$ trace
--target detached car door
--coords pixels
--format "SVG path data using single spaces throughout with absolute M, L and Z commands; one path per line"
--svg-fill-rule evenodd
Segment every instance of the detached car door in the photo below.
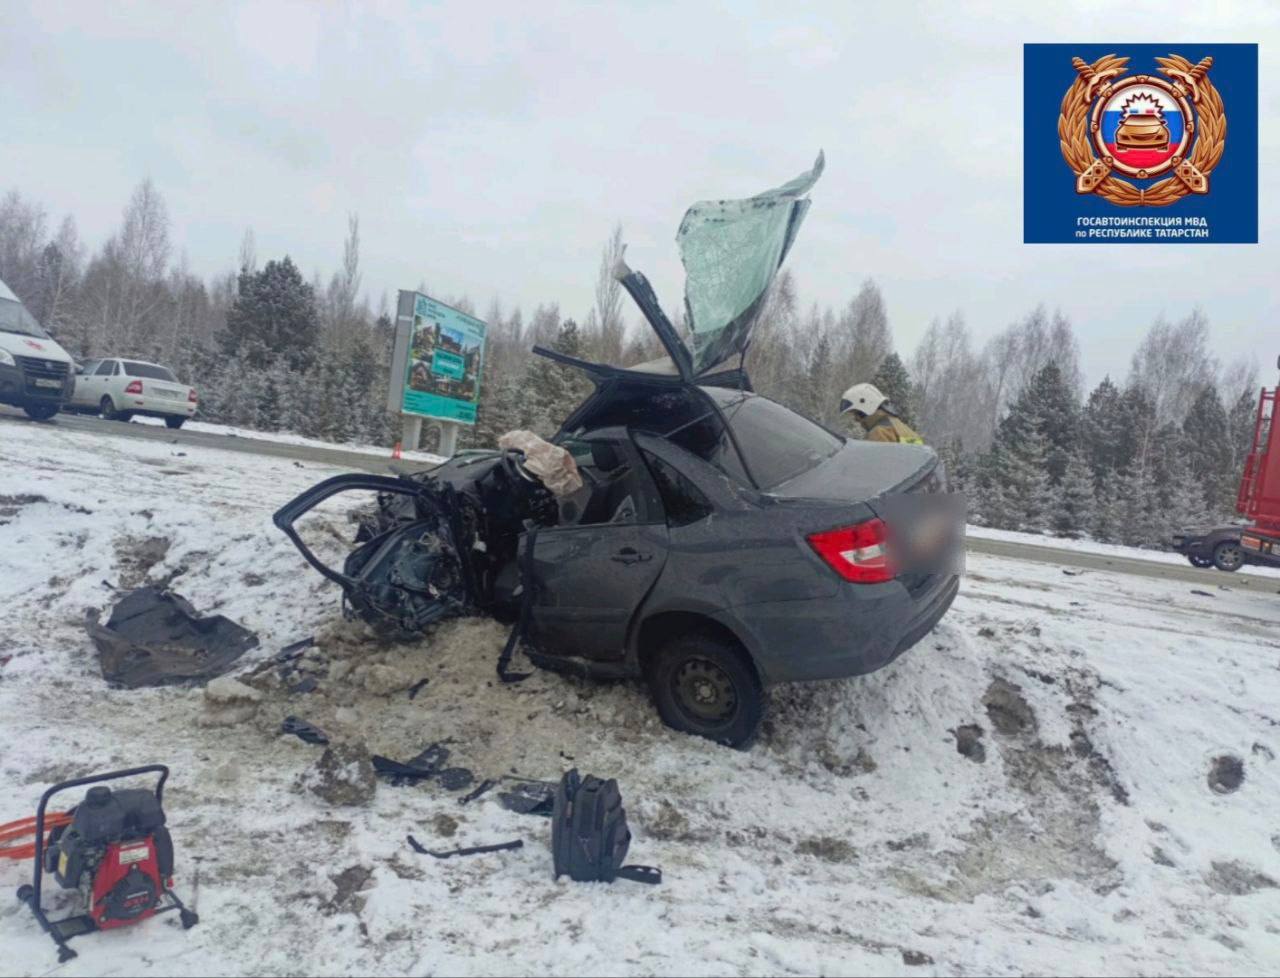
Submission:
M 582 657 L 598 660 L 622 659 L 629 623 L 661 574 L 668 555 L 668 530 L 657 489 L 634 444 L 622 429 L 608 429 L 583 439 L 568 439 L 559 443 L 573 454 L 584 477 L 586 501 L 574 515 L 575 522 L 538 530 L 533 544 L 534 604 L 532 609 L 533 631 L 538 650 L 545 655 Z

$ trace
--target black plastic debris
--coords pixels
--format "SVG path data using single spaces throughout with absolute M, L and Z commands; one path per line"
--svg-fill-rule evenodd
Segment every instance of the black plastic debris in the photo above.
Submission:
M 382 755 L 372 755 L 371 762 L 377 775 L 389 778 L 392 786 L 399 787 L 409 784 L 415 784 L 420 781 L 434 777 L 437 772 L 431 769 L 426 769 L 395 761 Z
M 414 700 L 419 693 L 429 682 L 429 678 L 423 678 L 417 682 L 409 689 L 408 694 L 410 700 Z
M 202 682 L 228 672 L 243 653 L 258 645 L 258 636 L 222 615 L 201 617 L 189 602 L 172 592 L 151 586 L 129 591 L 115 605 L 105 625 L 99 623 L 96 613 L 89 616 L 85 626 L 97 649 L 104 678 L 111 683 L 128 688 Z
M 295 735 L 307 743 L 315 745 L 329 745 L 329 739 L 326 733 L 308 722 L 294 716 L 287 716 L 283 722 L 281 728 L 281 733 Z
M 309 636 L 283 647 L 274 657 L 274 661 L 279 664 L 283 664 L 301 658 L 307 650 L 313 647 L 315 643 L 314 636 Z
M 532 780 L 517 780 L 511 790 L 498 793 L 498 799 L 503 808 L 516 813 L 549 818 L 552 816 L 556 785 L 552 783 Z
M 499 844 L 462 848 L 444 851 L 436 851 L 430 850 L 420 844 L 412 835 L 407 835 L 407 842 L 412 849 L 419 854 L 432 856 L 437 859 L 446 859 L 456 857 L 498 852 L 519 850 L 523 848 L 523 840 L 515 840 Z
M 1190 593 L 1196 595 L 1208 597 L 1212 597 L 1216 596 L 1209 592 L 1197 589 L 1191 589 Z
M 465 805 L 474 801 L 492 789 L 497 786 L 497 781 L 492 779 L 485 779 L 473 790 L 459 800 L 459 803 Z
M 457 767 L 440 770 L 436 776 L 436 782 L 447 791 L 461 791 L 471 786 L 475 780 L 473 772 L 466 768 Z
M 399 762 L 381 755 L 374 755 L 371 759 L 376 773 L 390 779 L 392 787 L 399 787 L 435 777 L 443 773 L 450 756 L 450 751 L 443 743 L 437 742 L 427 747 L 417 755 L 406 762 Z

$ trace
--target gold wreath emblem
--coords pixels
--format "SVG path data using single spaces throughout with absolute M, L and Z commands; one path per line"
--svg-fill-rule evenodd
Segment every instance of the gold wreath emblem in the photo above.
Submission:
M 1062 156 L 1076 175 L 1076 191 L 1082 194 L 1094 193 L 1119 206 L 1169 206 L 1190 193 L 1205 194 L 1209 188 L 1208 176 L 1221 159 L 1225 143 L 1226 119 L 1221 96 L 1207 74 L 1214 61 L 1208 56 L 1195 65 L 1178 55 L 1155 59 L 1169 81 L 1141 75 L 1120 84 L 1114 80 L 1125 74 L 1129 59 L 1108 55 L 1089 65 L 1077 56 L 1072 62 L 1078 76 L 1063 98 L 1058 126 Z M 1181 150 L 1169 161 L 1174 174 L 1144 189 L 1112 174 L 1113 169 L 1144 177 L 1148 172 L 1121 165 L 1109 155 L 1094 156 L 1092 136 L 1098 134 L 1102 107 L 1118 87 L 1135 83 L 1151 84 L 1165 91 L 1184 108 L 1184 138 Z M 1196 106 L 1195 119 L 1187 109 L 1187 98 Z M 1190 157 L 1182 155 L 1188 143 L 1192 143 Z M 1092 114 L 1089 107 L 1097 100 Z

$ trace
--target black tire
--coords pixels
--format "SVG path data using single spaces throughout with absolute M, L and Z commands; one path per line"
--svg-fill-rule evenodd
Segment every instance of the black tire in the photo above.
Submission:
M 194 926 L 200 921 L 197 912 L 184 908 L 180 910 L 180 920 L 181 924 L 184 929 L 189 929 Z
M 671 728 L 736 748 L 746 747 L 756 734 L 764 712 L 765 698 L 760 681 L 741 647 L 714 636 L 694 633 L 672 639 L 655 656 L 648 674 L 651 691 L 661 719 Z
M 23 410 L 31 420 L 41 421 L 45 421 L 54 417 L 60 411 L 60 404 L 23 404 Z
M 104 395 L 101 400 L 99 406 L 99 413 L 103 420 L 120 420 L 121 416 L 116 409 L 112 398 L 108 395 Z
M 180 429 L 187 419 L 184 417 L 166 417 L 165 420 L 166 426 L 171 429 Z
M 1220 543 L 1215 547 L 1213 554 L 1213 565 L 1222 571 L 1229 572 L 1238 571 L 1244 562 L 1244 554 L 1239 542 L 1227 540 Z
M 1212 558 L 1195 555 L 1188 555 L 1188 559 L 1192 566 L 1199 568 L 1209 568 L 1214 566 L 1214 562 Z

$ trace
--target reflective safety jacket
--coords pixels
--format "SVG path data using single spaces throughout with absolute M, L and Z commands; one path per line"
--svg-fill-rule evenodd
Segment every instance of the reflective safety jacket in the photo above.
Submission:
M 923 445 L 923 440 L 914 430 L 899 418 L 881 409 L 866 418 L 863 425 L 867 432 L 866 439 L 870 441 Z

